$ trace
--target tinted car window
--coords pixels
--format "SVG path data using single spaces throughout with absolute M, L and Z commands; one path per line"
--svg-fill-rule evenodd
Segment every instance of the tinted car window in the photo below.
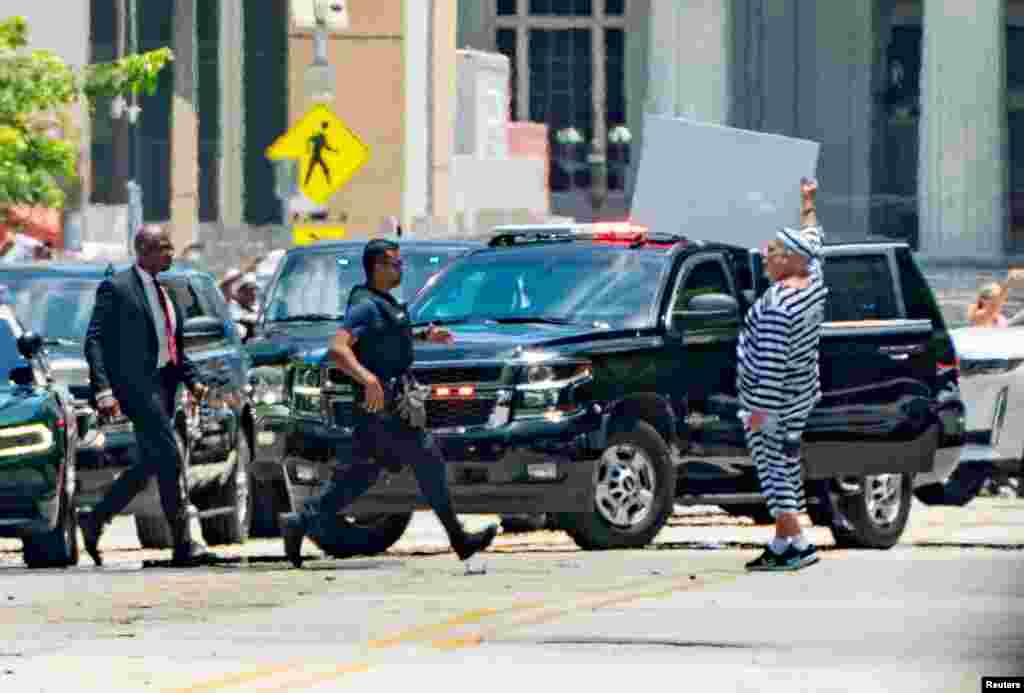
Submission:
M 411 310 L 412 319 L 417 322 L 459 319 L 514 319 L 551 318 L 583 323 L 602 322 L 613 326 L 638 327 L 652 325 L 655 296 L 667 262 L 664 255 L 647 251 L 617 250 L 606 252 L 553 252 L 552 248 L 518 252 L 513 250 L 474 254 L 457 262 L 424 289 Z
M 267 320 L 273 322 L 305 315 L 318 315 L 343 316 L 351 289 L 366 281 L 362 263 L 362 247 L 332 252 L 296 253 L 286 258 L 285 263 L 266 303 Z M 401 253 L 404 261 L 402 285 L 393 293 L 401 301 L 411 301 L 422 287 L 454 258 L 466 252 L 462 249 L 441 247 L 427 250 L 402 249 Z
M 887 255 L 881 254 L 860 254 L 856 255 L 838 255 L 827 257 L 824 268 L 824 279 L 829 291 L 826 307 L 826 321 L 854 321 L 900 319 L 900 315 L 894 291 L 894 284 Z
M 4 319 L 0 319 L 0 384 L 8 384 L 10 380 L 10 372 L 14 367 L 24 363 L 24 360 L 20 354 L 17 347 L 17 338 L 10 322 Z
M 0 281 L 5 286 L 16 315 L 27 331 L 35 332 L 47 338 L 81 342 L 84 338 L 95 302 L 96 292 L 102 279 L 61 278 L 56 276 L 13 277 L 5 276 Z
M 709 293 L 731 294 L 728 279 L 722 266 L 717 260 L 705 260 L 692 267 L 686 276 L 673 304 L 673 311 L 677 312 L 685 310 L 689 300 L 696 296 Z

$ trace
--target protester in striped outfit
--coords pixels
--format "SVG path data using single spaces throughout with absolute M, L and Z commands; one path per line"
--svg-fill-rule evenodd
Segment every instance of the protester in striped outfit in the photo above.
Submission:
M 765 271 L 773 284 L 748 311 L 738 343 L 738 388 L 748 447 L 757 468 L 760 484 L 776 523 L 776 535 L 762 555 L 745 566 L 750 570 L 797 570 L 818 561 L 816 549 L 802 533 L 798 515 L 806 510 L 800 459 L 801 436 L 808 415 L 821 397 L 818 364 L 819 341 L 826 295 L 820 262 L 822 238 L 815 211 L 816 181 L 802 179 L 801 229 L 782 228 L 765 248 Z

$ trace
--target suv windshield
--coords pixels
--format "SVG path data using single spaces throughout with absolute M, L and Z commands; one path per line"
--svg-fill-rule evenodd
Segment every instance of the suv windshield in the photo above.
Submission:
M 329 252 L 296 253 L 287 258 L 278 279 L 272 288 L 266 304 L 267 322 L 283 322 L 301 320 L 340 320 L 344 315 L 351 289 L 365 280 L 362 264 L 362 247 Z M 401 254 L 404 262 L 402 283 L 393 293 L 399 301 L 410 301 L 425 283 L 450 261 L 467 251 L 460 248 L 433 248 L 427 251 L 402 248 Z
M 26 331 L 34 332 L 50 340 L 81 343 L 84 339 L 95 301 L 96 291 L 102 279 L 60 278 L 52 276 L 15 277 L 0 275 L 0 287 L 6 290 L 3 300 L 13 306 L 14 312 Z
M 412 321 L 419 323 L 434 321 L 493 320 L 556 322 L 603 325 L 613 328 L 637 328 L 654 326 L 655 320 L 655 297 L 662 278 L 669 265 L 666 254 L 642 250 L 551 247 L 535 247 L 474 254 L 457 262 L 424 289 L 410 310 Z

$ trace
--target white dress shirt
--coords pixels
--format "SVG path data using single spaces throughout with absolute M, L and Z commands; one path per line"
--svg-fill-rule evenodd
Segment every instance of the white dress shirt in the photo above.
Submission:
M 159 300 L 155 280 L 150 274 L 137 265 L 134 269 L 139 277 L 146 293 L 147 302 L 153 318 L 155 331 L 158 344 L 158 350 L 157 369 L 162 368 L 170 362 L 170 353 L 167 339 L 164 312 Z M 167 301 L 167 305 L 170 316 L 172 330 L 176 330 L 176 315 L 173 304 L 165 289 L 161 289 Z M 113 398 L 112 390 L 108 389 L 96 394 L 97 402 Z
M 153 319 L 158 345 L 157 369 L 162 368 L 170 363 L 170 352 L 167 337 L 164 311 L 157 293 L 157 287 L 154 277 L 137 265 L 135 269 L 142 282 Z M 161 288 L 164 293 L 170 318 L 172 332 L 176 330 L 176 317 L 173 305 L 165 290 Z

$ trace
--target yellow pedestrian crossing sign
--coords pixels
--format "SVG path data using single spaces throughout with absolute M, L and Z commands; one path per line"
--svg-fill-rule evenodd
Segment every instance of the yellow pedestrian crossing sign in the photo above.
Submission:
M 369 148 L 325 105 L 319 104 L 309 110 L 300 121 L 267 148 L 266 155 L 269 159 L 298 159 L 298 187 L 309 199 L 318 204 L 325 204 L 370 158 Z

